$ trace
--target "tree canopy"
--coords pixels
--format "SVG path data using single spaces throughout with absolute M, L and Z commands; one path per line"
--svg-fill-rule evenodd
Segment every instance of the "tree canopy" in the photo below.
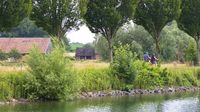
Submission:
M 87 9 L 83 11 L 86 11 L 85 15 L 84 13 L 84 18 L 86 21 L 86 23 L 91 31 L 94 33 L 99 33 L 103 35 L 106 39 L 108 43 L 110 52 L 110 59 L 112 63 L 113 56 L 112 45 L 112 41 L 116 34 L 116 33 L 121 26 L 132 18 L 134 13 L 137 0 L 118 0 L 120 1 L 114 0 L 104 0 L 102 3 L 102 0 L 89 0 L 87 5 Z
M 43 27 L 45 31 L 47 31 L 49 34 L 58 36 L 61 40 L 63 38 L 66 32 L 74 28 L 77 28 L 80 22 L 79 19 L 79 9 L 77 5 L 77 1 L 75 0 L 33 0 L 33 9 L 31 17 L 31 19 L 35 20 L 37 25 L 40 27 Z
M 186 52 L 185 52 L 188 47 L 191 37 L 182 31 L 178 29 L 177 25 L 175 21 L 173 21 L 165 27 L 161 33 L 161 38 L 160 45 L 161 55 L 159 58 L 163 61 L 167 62 L 176 61 L 184 62 L 186 59 Z M 115 39 L 114 37 L 113 45 L 117 47 L 120 47 L 120 45 L 124 45 L 128 44 L 132 52 L 136 52 L 138 57 L 138 58 L 142 59 L 144 54 L 142 53 L 147 52 L 151 55 L 155 53 L 156 46 L 153 39 L 149 33 L 141 26 L 137 25 L 131 25 L 126 26 L 125 30 L 124 27 L 120 28 L 116 35 Z M 94 43 L 96 49 L 99 54 L 104 60 L 108 60 L 108 46 L 105 38 L 102 38 L 97 36 Z
M 3 32 L 9 30 L 13 27 L 17 25 L 18 25 L 19 22 L 26 17 L 28 17 L 31 12 L 32 8 L 32 0 L 1 0 L 0 3 L 0 32 Z
M 199 60 L 199 55 L 200 57 L 199 53 L 200 49 L 199 45 L 200 35 L 200 1 L 198 0 L 183 0 L 182 5 L 182 11 L 179 19 L 178 20 L 178 25 L 180 29 L 184 31 L 195 39 L 197 45 L 196 46 L 198 50 L 197 57 L 197 63 Z
M 0 37 L 48 37 L 48 33 L 46 32 L 41 28 L 37 27 L 34 21 L 32 21 L 28 18 L 24 18 L 19 24 L 18 26 L 13 28 L 8 32 L 1 33 Z
M 150 33 L 154 40 L 156 45 L 157 54 L 160 54 L 160 39 L 161 41 L 160 35 L 162 30 L 166 25 L 167 24 L 178 17 L 181 10 L 180 8 L 181 4 L 181 0 L 140 0 L 136 9 L 136 13 L 135 15 L 134 22 L 139 25 L 141 25 Z

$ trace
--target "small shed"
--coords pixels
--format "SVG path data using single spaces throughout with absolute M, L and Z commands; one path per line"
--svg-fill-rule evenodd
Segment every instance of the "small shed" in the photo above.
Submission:
M 76 50 L 76 54 L 75 55 L 76 59 L 85 60 L 95 60 L 96 58 L 95 49 L 93 48 L 77 48 Z

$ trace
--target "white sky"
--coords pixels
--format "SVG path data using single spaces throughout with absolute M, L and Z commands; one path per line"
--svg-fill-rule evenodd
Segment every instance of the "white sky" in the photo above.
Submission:
M 75 42 L 84 43 L 82 44 L 90 43 L 94 41 L 95 34 L 91 32 L 87 26 L 85 25 L 83 25 L 83 27 L 82 25 L 78 31 L 74 31 L 74 30 L 69 32 L 69 33 L 66 34 L 67 37 L 70 41 L 70 43 Z M 134 27 L 134 23 L 131 21 L 130 20 L 130 24 L 128 24 L 124 25 L 125 30 L 126 28 L 129 29 L 130 27 Z
M 67 38 L 70 40 L 70 44 L 71 42 L 75 42 L 84 43 L 82 44 L 90 43 L 94 41 L 94 38 L 95 34 L 91 33 L 91 32 L 87 26 L 85 25 L 83 25 L 83 27 L 82 25 L 78 31 L 70 31 L 70 32 L 66 34 Z

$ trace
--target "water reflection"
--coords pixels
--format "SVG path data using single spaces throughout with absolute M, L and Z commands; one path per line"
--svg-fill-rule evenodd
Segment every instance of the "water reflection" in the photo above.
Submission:
M 199 106 L 199 102 L 198 98 L 186 98 L 184 99 L 176 100 L 168 101 L 164 103 L 163 104 L 162 108 L 163 112 L 200 112 L 199 108 L 198 110 Z
M 6 106 L 0 106 L 0 112 L 200 112 L 200 97 L 199 93 L 189 93 L 191 94 L 186 94 L 166 95 L 142 96 L 126 97 L 105 98 L 99 99 L 94 99 L 77 101 L 65 103 L 52 102 L 48 103 L 36 103 L 32 104 L 20 105 L 10 106 L 12 105 Z

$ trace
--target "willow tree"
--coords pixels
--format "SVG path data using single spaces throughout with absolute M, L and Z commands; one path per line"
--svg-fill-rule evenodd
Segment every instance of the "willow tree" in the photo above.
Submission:
M 157 55 L 160 55 L 160 49 L 161 33 L 163 29 L 166 25 L 167 24 L 173 20 L 178 18 L 181 11 L 180 6 L 181 8 L 181 0 L 140 0 L 136 9 L 134 21 L 135 23 L 144 27 L 150 34 L 153 38 L 155 42 L 156 46 L 156 51 Z
M 113 59 L 113 38 L 115 37 L 116 33 L 121 26 L 132 18 L 134 14 L 137 1 L 137 0 L 95 0 L 89 0 L 87 6 L 86 13 L 84 14 L 84 18 L 86 21 L 86 23 L 90 30 L 94 33 L 99 33 L 103 35 L 106 39 L 108 43 L 109 47 L 110 60 L 112 63 Z
M 197 61 L 198 63 L 196 64 L 199 64 L 199 58 L 200 54 L 199 56 L 200 48 L 199 44 L 200 36 L 200 0 L 183 0 L 182 3 L 182 12 L 179 19 L 178 18 L 177 24 L 178 22 L 178 27 L 182 30 L 184 31 L 192 37 L 193 37 L 196 42 L 197 50 L 198 50 Z
M 22 20 L 26 17 L 28 17 L 31 12 L 32 6 L 32 0 L 1 0 L 0 3 L 0 32 L 3 32 L 8 30 L 15 26 L 17 26 L 21 20 Z
M 60 40 L 65 39 L 64 37 L 66 32 L 73 29 L 78 27 L 80 22 L 79 19 L 79 14 L 80 12 L 78 6 L 77 7 L 78 1 L 76 0 L 33 0 L 33 9 L 31 17 L 31 19 L 35 20 L 37 25 L 40 27 L 41 27 L 50 34 L 59 37 Z

